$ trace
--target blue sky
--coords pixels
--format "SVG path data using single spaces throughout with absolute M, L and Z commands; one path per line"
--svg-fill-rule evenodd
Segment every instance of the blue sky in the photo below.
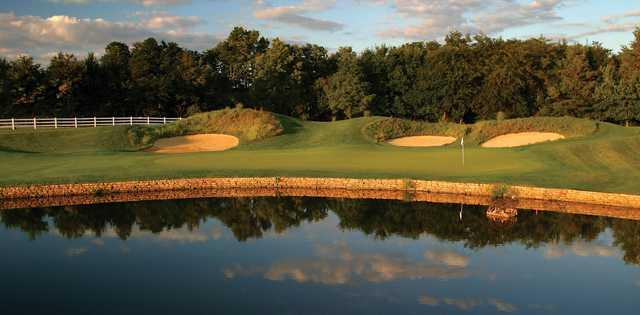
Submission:
M 266 37 L 277 37 L 295 43 L 309 42 L 333 49 L 343 46 L 351 46 L 358 50 L 382 44 L 393 45 L 422 40 L 441 40 L 444 35 L 452 30 L 513 38 L 537 37 L 543 35 L 552 39 L 564 39 L 575 42 L 599 41 L 605 46 L 615 51 L 633 39 L 632 30 L 640 24 L 640 0 L 370 0 L 3 0 L 0 4 L 0 54 L 12 59 L 21 54 L 29 54 L 44 61 L 60 50 L 82 55 L 90 51 L 101 53 L 107 43 L 114 40 L 132 43 L 150 36 L 179 43 L 191 49 L 202 50 L 212 47 L 235 26 L 243 26 L 261 31 Z

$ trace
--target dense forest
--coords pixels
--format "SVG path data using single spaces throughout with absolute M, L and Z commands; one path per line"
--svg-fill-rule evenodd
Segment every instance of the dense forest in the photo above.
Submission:
M 494 38 L 483 35 L 471 36 L 452 31 L 442 42 L 415 42 L 396 47 L 381 46 L 358 53 L 347 47 L 330 54 L 327 49 L 316 45 L 292 45 L 278 39 L 268 40 L 257 31 L 235 28 L 226 39 L 205 52 L 190 51 L 174 43 L 159 42 L 150 38 L 131 46 L 117 42 L 109 43 L 99 58 L 94 53 L 82 58 L 64 52 L 54 56 L 46 66 L 37 64 L 33 58 L 26 56 L 10 61 L 0 57 L 0 118 L 44 116 L 183 116 L 240 104 L 305 119 L 326 120 L 378 115 L 435 121 L 471 122 L 483 119 L 568 115 L 626 124 L 640 123 L 640 27 L 634 32 L 635 40 L 616 53 L 595 43 L 585 45 L 551 41 L 542 37 L 523 40 Z

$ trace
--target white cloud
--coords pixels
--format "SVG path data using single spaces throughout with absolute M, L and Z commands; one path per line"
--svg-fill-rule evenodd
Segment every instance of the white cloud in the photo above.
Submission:
M 454 306 L 459 309 L 464 311 L 468 311 L 474 308 L 483 304 L 482 300 L 470 298 L 444 298 L 443 300 L 445 304 Z
M 469 258 L 465 256 L 452 251 L 427 251 L 423 254 L 425 258 L 434 262 L 446 265 L 451 267 L 466 268 L 469 263 Z
M 437 298 L 425 295 L 421 296 L 420 296 L 418 300 L 418 303 L 424 305 L 435 306 L 439 305 L 439 301 Z
M 306 0 L 294 5 L 278 6 L 274 6 L 263 0 L 257 0 L 255 4 L 259 7 L 254 11 L 254 16 L 259 19 L 270 20 L 286 24 L 293 25 L 313 30 L 328 31 L 337 31 L 343 29 L 344 25 L 340 23 L 332 21 L 315 18 L 303 15 L 308 13 L 325 11 L 333 7 L 337 1 L 333 0 Z
M 153 12 L 151 13 L 141 13 L 137 14 L 141 19 L 142 25 L 150 29 L 157 30 L 179 30 L 184 31 L 204 23 L 201 18 L 194 16 L 178 16 L 169 14 L 165 12 Z
M 69 248 L 65 251 L 65 255 L 71 257 L 79 256 L 87 252 L 88 250 L 88 249 L 84 247 L 79 247 L 81 248 Z
M 602 18 L 603 21 L 607 23 L 615 23 L 615 22 L 623 19 L 640 17 L 640 10 L 636 10 L 638 11 L 633 11 L 627 12 L 620 14 L 606 16 Z
M 248 276 L 251 271 L 263 273 L 264 278 L 274 281 L 291 280 L 302 283 L 319 283 L 329 285 L 341 285 L 350 283 L 357 280 L 364 280 L 369 282 L 378 283 L 404 279 L 419 279 L 432 278 L 441 279 L 460 278 L 468 276 L 468 272 L 463 268 L 434 265 L 419 261 L 415 262 L 401 256 L 375 253 L 357 252 L 351 249 L 345 244 L 316 246 L 314 258 L 279 262 L 267 268 L 241 268 L 237 266 L 223 270 L 227 279 L 242 275 Z
M 575 42 L 581 39 L 611 33 L 629 33 L 635 30 L 640 24 L 640 10 L 630 11 L 619 14 L 608 15 L 601 18 L 599 22 L 590 20 L 586 22 L 570 24 L 564 26 L 576 26 L 587 31 L 571 34 L 557 33 L 548 35 L 549 38 L 559 40 L 566 40 L 571 42 Z
M 93 2 L 111 2 L 126 1 L 143 5 L 144 6 L 165 6 L 186 4 L 191 3 L 191 0 L 48 0 L 48 2 L 55 3 L 63 4 L 80 5 L 86 5 Z
M 75 4 L 82 5 L 87 4 L 91 2 L 91 0 L 48 0 L 48 2 L 55 3 L 71 4 Z
M 517 307 L 511 304 L 499 299 L 489 299 L 488 302 L 489 304 L 494 306 L 498 311 L 503 312 L 512 313 L 517 311 Z
M 211 47 L 219 40 L 211 35 L 191 32 L 190 29 L 202 22 L 198 18 L 192 17 L 171 16 L 165 13 L 154 13 L 136 17 L 128 21 L 111 21 L 99 18 L 95 19 L 81 18 L 61 15 L 46 18 L 35 16 L 18 16 L 13 13 L 0 13 L 0 48 L 5 56 L 10 57 L 21 54 L 33 55 L 41 62 L 46 62 L 46 56 L 61 51 L 82 55 L 91 52 L 101 53 L 108 43 L 114 41 L 120 41 L 130 44 L 152 36 L 159 40 L 174 41 L 190 49 L 203 50 Z
M 541 0 L 525 2 L 513 0 L 389 0 L 395 10 L 398 20 L 404 19 L 415 22 L 410 25 L 403 27 L 393 27 L 380 31 L 379 35 L 384 37 L 405 38 L 419 40 L 436 40 L 441 38 L 451 31 L 457 30 L 466 33 L 479 33 L 494 34 L 511 28 L 562 20 L 557 14 L 556 9 L 563 4 L 563 0 Z
M 140 3 L 141 4 L 145 6 L 150 6 L 169 5 L 175 5 L 186 4 L 191 2 L 191 0 L 132 0 L 132 2 Z
M 495 298 L 491 298 L 487 300 L 476 298 L 459 298 L 445 297 L 441 299 L 443 304 L 449 305 L 457 308 L 463 311 L 469 311 L 477 307 L 484 305 L 489 305 L 495 307 L 496 310 L 500 312 L 512 313 L 517 311 L 519 309 L 514 305 L 506 302 L 500 299 Z M 436 306 L 440 305 L 441 302 L 439 298 L 425 295 L 418 297 L 418 303 L 423 305 Z
M 571 254 L 581 257 L 619 257 L 621 254 L 618 249 L 610 245 L 600 243 L 592 242 L 577 241 L 569 245 L 564 245 L 554 244 L 548 245 L 544 253 L 544 257 L 550 259 L 559 258 Z

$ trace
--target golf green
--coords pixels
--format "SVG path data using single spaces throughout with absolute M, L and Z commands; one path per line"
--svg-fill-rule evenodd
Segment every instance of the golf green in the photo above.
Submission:
M 586 136 L 516 148 L 489 149 L 480 147 L 477 143 L 465 144 L 465 160 L 463 165 L 460 141 L 443 147 L 427 148 L 408 148 L 376 143 L 362 132 L 365 126 L 381 118 L 373 117 L 333 122 L 306 122 L 284 117 L 285 134 L 264 140 L 243 144 L 229 151 L 173 154 L 159 154 L 134 150 L 127 138 L 127 127 L 74 129 L 2 131 L 0 135 L 0 186 L 29 184 L 90 182 L 172 178 L 242 176 L 287 176 L 430 179 L 463 182 L 500 183 L 609 192 L 640 194 L 640 128 L 628 128 L 600 122 L 596 131 Z

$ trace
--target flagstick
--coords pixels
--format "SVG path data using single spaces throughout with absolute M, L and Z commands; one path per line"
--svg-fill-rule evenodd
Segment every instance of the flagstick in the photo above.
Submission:
M 462 162 L 464 168 L 465 165 L 465 160 L 464 143 L 464 137 L 462 137 L 461 141 L 462 157 Z

